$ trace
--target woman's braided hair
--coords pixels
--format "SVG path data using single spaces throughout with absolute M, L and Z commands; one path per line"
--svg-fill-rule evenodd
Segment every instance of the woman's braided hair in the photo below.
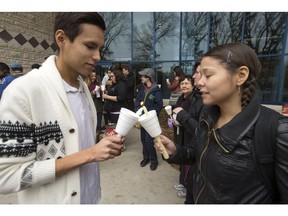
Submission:
M 247 79 L 241 87 L 242 89 L 242 97 L 241 99 L 242 109 L 246 107 L 250 102 L 256 91 L 257 87 L 257 79 L 261 71 L 261 64 L 254 50 L 247 45 L 238 43 L 231 43 L 229 44 L 224 44 L 216 47 L 208 51 L 203 57 L 211 57 L 219 60 L 223 64 L 225 68 L 233 74 L 236 73 L 241 66 L 246 66 L 249 70 L 249 75 Z

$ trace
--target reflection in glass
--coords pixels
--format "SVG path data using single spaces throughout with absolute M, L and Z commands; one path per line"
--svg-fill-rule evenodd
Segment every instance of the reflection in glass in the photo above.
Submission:
M 268 12 L 264 13 L 256 12 L 245 13 L 245 26 L 244 43 L 248 45 L 255 50 L 258 55 L 273 54 L 280 54 L 282 50 L 282 42 L 285 30 L 286 18 L 287 13 L 274 13 Z
M 234 42 L 241 42 L 242 28 L 242 13 L 236 12 L 214 12 L 211 17 L 211 28 L 210 43 L 210 47 L 214 47 L 218 45 Z
M 208 13 L 204 12 L 184 12 L 182 16 L 182 32 L 181 55 L 181 60 L 184 61 L 193 61 L 199 59 L 207 50 L 208 25 Z
M 131 22 L 130 13 L 126 12 L 102 12 L 101 14 L 106 24 L 105 39 L 105 46 L 101 53 L 101 60 L 131 60 L 131 44 L 130 40 L 131 36 Z
M 155 37 L 155 59 L 156 61 L 163 60 L 179 60 L 179 46 L 180 24 L 180 13 L 164 12 L 158 12 L 154 14 L 154 23 L 155 31 L 154 29 Z
M 154 38 L 153 37 L 154 32 L 153 13 L 151 12 L 147 13 L 141 12 L 137 13 L 134 13 L 133 22 L 134 20 L 133 27 L 133 49 L 134 47 L 133 54 L 133 59 L 136 61 L 151 61 L 153 58 L 153 42 Z
M 281 59 L 278 57 L 263 57 L 258 59 L 261 61 L 262 69 L 261 74 L 258 80 L 260 80 L 258 82 L 260 89 L 260 100 L 264 101 L 276 102 L 277 84 L 278 80 L 277 78 Z

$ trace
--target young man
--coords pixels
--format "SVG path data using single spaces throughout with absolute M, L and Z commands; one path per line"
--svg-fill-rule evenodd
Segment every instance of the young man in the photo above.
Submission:
M 163 107 L 163 101 L 161 91 L 156 82 L 155 81 L 155 74 L 154 70 L 150 68 L 147 68 L 139 72 L 139 75 L 141 75 L 141 79 L 142 85 L 136 96 L 135 105 L 135 111 L 137 112 L 141 107 L 141 102 L 143 102 L 145 107 L 146 107 L 147 111 L 154 110 L 156 111 L 158 116 Z M 140 166 L 143 167 L 147 165 L 151 160 L 150 169 L 152 171 L 157 170 L 158 162 L 157 155 L 156 151 L 154 147 L 153 139 L 144 128 L 141 128 L 141 139 L 143 150 L 142 148 L 143 159 L 140 163 Z
M 54 31 L 55 39 L 59 49 L 59 55 L 47 58 L 40 69 L 32 71 L 12 82 L 6 89 L 2 97 L 0 108 L 0 193 L 18 192 L 19 203 L 75 203 L 88 204 L 99 203 L 101 196 L 100 179 L 98 162 L 112 158 L 120 154 L 123 141 L 115 136 L 104 138 L 95 145 L 97 120 L 95 107 L 88 88 L 80 76 L 90 76 L 96 62 L 100 60 L 100 50 L 104 45 L 104 38 L 105 24 L 101 16 L 97 13 L 67 13 L 58 13 L 55 19 Z

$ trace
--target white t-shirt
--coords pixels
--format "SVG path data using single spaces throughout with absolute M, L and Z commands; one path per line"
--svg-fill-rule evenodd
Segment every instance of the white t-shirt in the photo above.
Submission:
M 83 150 L 95 145 L 95 142 L 93 134 L 93 128 L 92 113 L 87 99 L 85 95 L 83 87 L 80 81 L 80 88 L 78 89 L 69 85 L 63 80 L 65 89 L 67 94 L 73 115 L 77 123 L 78 128 L 79 132 L 79 138 L 80 150 Z M 100 175 L 98 162 L 94 162 L 80 166 L 80 178 L 81 198 L 80 200 L 81 204 L 92 204 L 99 203 L 101 196 L 100 179 Z

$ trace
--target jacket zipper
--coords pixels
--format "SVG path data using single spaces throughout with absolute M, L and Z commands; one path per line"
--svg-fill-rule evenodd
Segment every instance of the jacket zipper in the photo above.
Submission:
M 201 165 L 202 167 L 202 161 L 204 154 L 206 151 L 210 142 L 210 138 L 212 131 L 210 131 L 210 128 L 208 122 L 204 120 L 201 121 L 204 121 L 207 125 L 208 129 L 208 133 L 207 136 L 208 134 L 207 141 L 205 147 L 202 152 L 199 160 L 199 167 L 202 174 Z M 198 202 L 198 200 L 206 185 L 206 181 L 204 178 L 204 183 L 200 191 L 196 197 L 195 202 L 196 205 Z
M 203 120 L 201 121 L 203 121 L 207 124 L 208 130 L 209 131 L 208 134 L 207 141 L 204 149 L 201 154 L 199 161 L 199 166 L 201 171 L 201 169 L 203 156 L 206 151 L 208 148 L 210 141 L 210 137 L 213 132 L 213 135 L 217 143 L 220 147 L 225 153 L 229 153 L 229 149 L 228 151 L 220 142 L 216 133 L 215 129 L 210 130 L 210 127 L 207 121 Z M 203 176 L 204 180 L 204 184 L 197 196 L 195 202 L 196 205 L 198 202 L 198 200 L 206 185 L 206 181 L 204 177 Z
M 229 153 L 229 150 L 224 147 L 220 142 L 216 133 L 215 129 L 212 129 L 214 137 L 217 143 L 225 153 Z

